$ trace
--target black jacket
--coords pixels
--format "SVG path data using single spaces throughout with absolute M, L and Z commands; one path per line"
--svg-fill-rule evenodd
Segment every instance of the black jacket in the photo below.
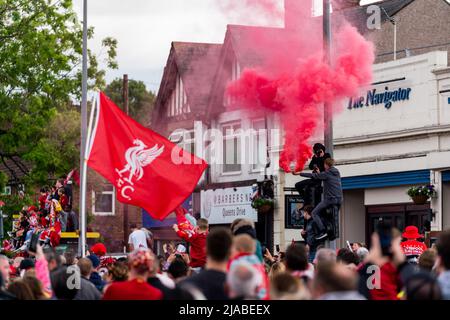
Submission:
M 305 219 L 305 223 L 304 230 L 307 233 L 304 237 L 304 239 L 311 249 L 315 249 L 318 245 L 321 242 L 319 242 L 315 239 L 319 234 L 316 224 L 312 218 L 308 220 Z
M 331 158 L 331 155 L 329 153 L 325 153 L 323 157 L 318 157 L 315 155 L 314 155 L 309 164 L 309 169 L 312 170 L 317 166 L 321 172 L 325 171 L 324 164 L 325 159 L 330 158 Z

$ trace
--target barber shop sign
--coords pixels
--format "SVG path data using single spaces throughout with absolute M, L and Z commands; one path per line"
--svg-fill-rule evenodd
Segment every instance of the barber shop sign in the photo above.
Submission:
M 388 87 L 384 87 L 384 92 L 381 92 L 376 89 L 368 90 L 366 96 L 363 96 L 355 98 L 349 98 L 348 109 L 356 109 L 383 104 L 386 109 L 390 109 L 394 103 L 401 101 L 405 101 L 410 99 L 411 88 L 399 88 L 395 90 L 391 90 L 390 91 Z

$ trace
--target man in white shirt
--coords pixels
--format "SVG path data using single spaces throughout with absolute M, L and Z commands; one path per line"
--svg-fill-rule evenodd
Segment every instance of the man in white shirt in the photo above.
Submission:
M 130 225 L 132 231 L 130 235 L 129 236 L 128 245 L 129 243 L 130 252 L 132 252 L 137 249 L 140 248 L 148 248 L 147 241 L 148 235 L 142 230 L 138 228 L 137 228 L 136 224 L 131 224 L 131 227 Z

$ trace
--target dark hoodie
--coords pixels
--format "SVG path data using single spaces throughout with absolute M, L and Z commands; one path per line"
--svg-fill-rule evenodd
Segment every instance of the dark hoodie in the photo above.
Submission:
M 331 200 L 337 200 L 341 202 L 343 197 L 342 193 L 342 189 L 340 173 L 335 167 L 331 167 L 330 169 L 323 172 L 317 173 L 300 173 L 300 176 L 321 180 L 325 183 L 323 184 L 324 190 L 324 200 L 330 201 Z

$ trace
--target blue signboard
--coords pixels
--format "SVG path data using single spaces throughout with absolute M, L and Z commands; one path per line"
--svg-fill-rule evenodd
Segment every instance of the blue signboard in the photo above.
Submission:
M 172 213 L 162 221 L 152 218 L 148 212 L 143 209 L 142 210 L 142 221 L 143 227 L 148 228 L 150 228 L 171 227 L 172 225 L 177 223 L 176 218 L 174 213 Z M 193 215 L 192 199 L 192 195 L 191 195 L 183 202 L 182 206 L 192 215 Z

